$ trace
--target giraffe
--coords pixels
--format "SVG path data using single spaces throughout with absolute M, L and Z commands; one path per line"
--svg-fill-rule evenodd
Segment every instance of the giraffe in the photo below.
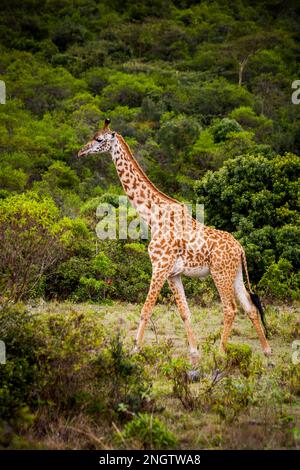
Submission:
M 260 312 L 263 320 L 261 307 L 256 295 L 252 292 L 248 274 L 245 253 L 241 245 L 230 233 L 205 226 L 192 217 L 187 211 L 185 205 L 159 191 L 146 175 L 134 157 L 123 137 L 109 128 L 110 120 L 106 119 L 103 128 L 95 133 L 93 137 L 78 153 L 79 157 L 97 153 L 110 153 L 123 188 L 128 198 L 141 217 L 151 229 L 151 240 L 148 247 L 148 251 L 152 265 L 152 276 L 147 297 L 141 311 L 141 315 L 136 337 L 136 348 L 142 348 L 145 329 L 164 283 L 167 281 L 173 294 L 186 331 L 192 365 L 196 364 L 199 357 L 195 336 L 191 323 L 191 315 L 181 279 L 182 275 L 201 278 L 211 275 L 218 291 L 223 309 L 223 328 L 219 348 L 222 353 L 226 353 L 226 346 L 237 310 L 236 297 L 249 317 L 255 328 L 264 353 L 267 357 L 272 353 L 259 317 Z M 245 270 L 249 293 L 244 285 L 243 274 L 243 266 Z

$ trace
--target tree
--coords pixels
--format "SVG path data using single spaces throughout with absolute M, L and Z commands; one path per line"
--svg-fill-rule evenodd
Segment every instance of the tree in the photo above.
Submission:
M 223 46 L 223 50 L 226 51 L 229 56 L 232 57 L 237 64 L 238 72 L 238 86 L 241 87 L 243 83 L 243 80 L 245 68 L 250 58 L 262 48 L 271 47 L 275 45 L 279 40 L 278 36 L 272 32 L 258 31 L 254 33 L 245 35 L 228 42 Z

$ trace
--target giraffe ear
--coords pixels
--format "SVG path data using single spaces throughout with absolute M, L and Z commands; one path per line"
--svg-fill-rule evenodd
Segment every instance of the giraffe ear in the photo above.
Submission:
M 103 130 L 104 130 L 108 129 L 110 123 L 110 119 L 108 118 L 106 118 L 104 124 Z

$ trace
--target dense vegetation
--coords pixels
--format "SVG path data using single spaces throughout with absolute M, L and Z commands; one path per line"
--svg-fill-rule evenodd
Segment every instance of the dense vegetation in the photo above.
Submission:
M 1 335 L 7 346 L 7 362 L 0 367 L 0 448 L 113 449 L 173 449 L 233 448 L 240 449 L 300 448 L 299 406 L 300 402 L 300 366 L 291 361 L 291 343 L 300 334 L 300 325 L 293 310 L 268 307 L 267 315 L 274 354 L 272 363 L 263 358 L 249 319 L 241 316 L 237 319 L 226 357 L 218 355 L 217 349 L 222 327 L 220 322 L 221 312 L 217 304 L 201 309 L 197 306 L 192 308 L 194 323 L 202 326 L 195 329 L 197 340 L 202 339 L 202 357 L 197 368 L 201 378 L 199 382 L 194 383 L 189 379 L 191 366 L 187 358 L 186 338 L 182 322 L 174 307 L 158 305 L 151 327 L 147 331 L 146 346 L 140 354 L 132 354 L 133 338 L 141 307 L 129 303 L 104 306 L 51 302 L 34 306 L 15 304 L 0 310 Z
M 1 5 L 0 32 L 0 78 L 6 82 L 7 103 L 0 106 L 0 210 L 1 242 L 5 255 L 0 264 L 2 295 L 15 300 L 35 296 L 83 301 L 113 299 L 140 301 L 145 297 L 150 275 L 150 268 L 144 243 L 137 243 L 130 239 L 123 242 L 95 242 L 96 206 L 103 201 L 117 203 L 116 195 L 122 192 L 112 163 L 107 156 L 93 156 L 83 160 L 75 159 L 76 152 L 97 128 L 104 117 L 109 116 L 115 129 L 124 136 L 148 175 L 163 190 L 181 200 L 205 202 L 206 223 L 232 232 L 242 241 L 248 254 L 251 277 L 265 295 L 271 298 L 286 300 L 299 298 L 299 204 L 300 107 L 291 103 L 292 82 L 299 77 L 299 9 L 291 2 L 272 1 L 204 2 L 165 0 L 131 2 L 82 0 L 12 1 Z M 201 296 L 206 287 L 187 281 L 187 293 Z M 42 257 L 47 242 L 56 249 Z M 28 262 L 30 270 L 23 273 Z M 12 230 L 16 237 L 12 245 Z
M 290 357 L 299 353 L 290 346 L 300 333 L 295 305 L 300 296 L 299 176 L 300 164 L 300 105 L 291 104 L 292 82 L 300 78 L 299 6 L 294 1 L 268 0 L 258 1 L 118 0 L 10 0 L 1 3 L 0 30 L 0 79 L 6 83 L 6 104 L 0 104 L 0 340 L 6 344 L 6 364 L 0 364 L 0 448 L 159 448 L 299 448 L 300 365 Z M 98 203 L 111 203 L 119 218 L 127 209 L 129 222 L 135 213 L 119 204 L 118 196 L 123 194 L 111 159 L 105 154 L 78 160 L 77 152 L 107 116 L 111 118 L 112 128 L 123 135 L 147 174 L 160 189 L 181 201 L 205 203 L 205 223 L 233 233 L 246 249 L 251 280 L 266 301 L 268 326 L 274 355 L 271 362 L 263 359 L 249 320 L 238 315 L 226 358 L 216 352 L 221 330 L 221 313 L 211 281 L 184 280 L 191 303 L 196 337 L 203 354 L 198 366 L 200 382 L 191 383 L 185 334 L 181 320 L 170 303 L 166 286 L 146 334 L 146 347 L 140 354 L 132 353 L 133 337 L 151 276 L 146 240 L 99 240 L 96 235 Z

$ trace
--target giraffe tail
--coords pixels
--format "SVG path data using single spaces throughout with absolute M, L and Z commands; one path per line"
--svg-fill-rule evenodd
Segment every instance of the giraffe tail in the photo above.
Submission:
M 249 292 L 250 294 L 252 291 L 252 290 L 249 277 L 247 266 L 247 262 L 245 252 L 242 248 L 241 257 L 242 257 L 242 261 L 244 269 L 246 276 Z
M 264 329 L 266 338 L 268 338 L 268 331 L 266 323 L 265 314 L 265 312 L 261 302 L 260 298 L 257 294 L 253 292 L 251 286 L 247 267 L 247 263 L 246 256 L 244 250 L 242 250 L 241 256 L 244 269 L 246 276 L 249 292 L 250 297 L 253 304 L 256 308 L 258 311 L 260 315 L 262 324 Z

